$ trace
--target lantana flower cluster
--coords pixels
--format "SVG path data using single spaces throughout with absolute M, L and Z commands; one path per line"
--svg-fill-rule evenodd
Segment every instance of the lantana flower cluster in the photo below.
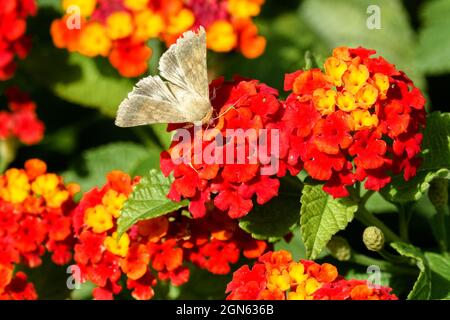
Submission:
M 392 289 L 368 283 L 362 280 L 346 280 L 339 275 L 336 267 L 327 263 L 319 264 L 308 260 L 294 261 L 291 254 L 287 251 L 282 251 L 269 252 L 260 257 L 251 269 L 246 264 L 234 272 L 232 281 L 227 285 L 228 300 L 397 300 L 396 295 L 390 293 Z
M 334 197 L 344 197 L 349 195 L 348 187 L 363 181 L 366 189 L 378 191 L 389 183 L 393 175 L 402 174 L 405 181 L 414 177 L 420 162 L 422 131 L 425 125 L 425 100 L 420 91 L 405 74 L 381 57 L 374 58 L 375 51 L 362 48 L 353 49 L 342 47 L 334 49 L 333 56 L 326 60 L 323 73 L 320 69 L 300 70 L 285 76 L 285 90 L 292 91 L 284 102 L 278 99 L 278 91 L 254 80 L 236 78 L 231 82 L 226 82 L 221 79 L 211 82 L 210 95 L 215 114 L 212 121 L 204 125 L 201 131 L 193 129 L 190 141 L 175 140 L 168 151 L 161 153 L 161 170 L 166 175 L 173 173 L 175 178 L 168 196 L 175 201 L 185 198 L 190 200 L 189 210 L 195 218 L 204 216 L 209 202 L 235 219 L 244 216 L 253 208 L 253 197 L 260 206 L 278 195 L 279 179 L 289 173 L 295 176 L 303 169 L 314 179 L 326 182 L 323 189 Z M 244 136 L 245 140 L 235 144 L 235 153 L 245 153 L 244 163 L 227 161 L 226 146 L 235 143 L 234 137 L 227 136 L 227 130 L 234 130 L 235 134 Z M 266 149 L 277 170 L 263 172 L 269 165 L 260 158 L 255 162 L 248 161 L 252 156 L 252 139 L 257 141 L 259 150 Z M 277 144 L 270 138 L 261 139 L 260 133 L 263 129 L 271 132 L 278 131 Z M 179 130 L 187 130 L 185 125 L 170 125 L 168 131 L 175 130 L 177 136 Z M 247 129 L 256 129 L 256 140 L 244 134 Z M 221 161 L 205 161 L 204 154 L 213 154 Z M 197 138 L 201 137 L 201 156 L 196 145 Z M 222 142 L 216 140 L 218 133 L 224 138 Z M 190 149 L 182 146 L 190 144 Z
M 39 143 L 43 138 L 45 127 L 43 123 L 39 120 L 35 111 L 37 105 L 33 102 L 28 94 L 23 92 L 16 88 L 11 88 L 5 91 L 8 102 L 8 107 L 9 111 L 0 111 L 0 140 L 5 140 L 11 138 L 16 138 L 21 142 L 28 145 Z
M 53 22 L 51 28 L 51 33 L 55 46 L 59 48 L 65 48 L 71 52 L 78 52 L 89 57 L 101 56 L 108 57 L 111 64 L 125 77 L 135 77 L 143 74 L 148 69 L 148 61 L 153 51 L 146 45 L 149 39 L 160 39 L 168 46 L 173 43 L 183 32 L 203 26 L 207 33 L 207 47 L 214 51 L 223 52 L 238 50 L 248 58 L 255 58 L 262 54 L 265 48 L 266 41 L 263 37 L 259 36 L 257 28 L 251 18 L 258 15 L 264 0 L 168 0 L 164 1 L 154 0 L 63 0 L 62 5 L 67 15 Z M 77 18 L 77 13 L 82 16 Z
M 139 178 L 133 179 L 126 174 L 119 171 L 111 171 L 107 177 L 107 182 L 101 189 L 95 188 L 85 194 L 79 204 L 74 215 L 74 225 L 77 242 L 75 246 L 75 260 L 80 272 L 81 281 L 89 280 L 97 286 L 93 291 L 94 299 L 111 299 L 122 291 L 122 280 L 126 282 L 127 287 L 135 299 L 151 299 L 154 295 L 153 288 L 158 280 L 169 281 L 176 286 L 186 283 L 189 279 L 188 261 L 214 274 L 229 274 L 231 264 L 237 263 L 241 255 L 250 258 L 258 258 L 267 248 L 266 242 L 252 239 L 251 236 L 239 229 L 236 223 L 225 215 L 212 213 L 202 219 L 192 219 L 179 212 L 156 218 L 138 222 L 119 238 L 117 231 L 117 221 L 122 207 Z
M 323 189 L 335 197 L 343 197 L 349 194 L 346 187 L 353 185 L 356 181 L 365 182 L 365 189 L 378 191 L 389 183 L 393 174 L 403 174 L 404 179 L 408 180 L 415 175 L 420 162 L 418 155 L 421 151 L 422 131 L 425 124 L 425 100 L 420 91 L 404 73 L 381 57 L 371 57 L 377 52 L 362 48 L 352 49 L 345 47 L 340 47 L 333 50 L 333 55 L 325 61 L 325 73 L 318 69 L 295 72 L 286 76 L 284 89 L 293 91 L 286 100 L 285 124 L 290 133 L 289 158 L 290 164 L 303 163 L 304 169 L 312 178 L 327 182 Z
M 37 7 L 35 0 L 1 0 L 0 3 L 0 81 L 6 80 L 10 78 L 14 75 L 16 68 L 16 57 L 23 60 L 27 55 L 31 46 L 31 42 L 28 36 L 25 35 L 27 26 L 27 17 L 36 15 Z
M 15 265 L 20 264 L 30 268 L 34 268 L 40 266 L 42 262 L 41 258 L 45 252 L 51 253 L 51 258 L 54 263 L 61 265 L 68 263 L 72 259 L 73 235 L 71 214 L 75 206 L 72 200 L 72 195 L 80 189 L 77 185 L 64 185 L 62 178 L 56 174 L 48 173 L 46 165 L 42 160 L 32 159 L 25 162 L 25 169 L 12 168 L 0 176 L 0 298 L 36 298 L 32 284 L 26 284 L 26 275 L 22 273 L 13 274 Z
M 228 213 L 231 218 L 239 218 L 247 214 L 253 207 L 252 199 L 255 195 L 258 204 L 263 205 L 277 195 L 280 184 L 278 177 L 284 176 L 288 170 L 295 176 L 301 168 L 287 164 L 287 146 L 289 142 L 280 127 L 284 110 L 283 104 L 278 100 L 278 91 L 255 80 L 236 78 L 229 83 L 221 78 L 212 82 L 210 88 L 211 101 L 216 115 L 211 123 L 204 125 L 204 130 L 194 132 L 195 127 L 190 135 L 191 139 L 187 141 L 175 139 L 169 150 L 161 154 L 161 170 L 166 175 L 173 173 L 175 179 L 168 196 L 175 201 L 185 198 L 191 199 L 189 209 L 194 218 L 204 217 L 208 203 L 212 201 L 215 207 Z M 216 157 L 211 164 L 205 157 L 210 154 Z M 228 148 L 234 148 L 235 156 L 226 153 Z M 262 129 L 266 130 L 265 140 L 259 136 Z M 239 153 L 244 156 L 243 163 L 238 163 Z M 168 130 L 177 130 L 180 126 L 171 125 Z M 201 158 L 197 156 L 198 143 L 200 144 Z M 255 152 L 259 153 L 253 161 L 249 160 Z M 277 141 L 272 141 L 273 133 L 277 134 Z M 254 129 L 255 135 L 246 134 Z M 189 145 L 188 149 L 179 147 L 184 145 Z M 256 151 L 250 146 L 258 146 Z M 272 160 L 269 163 L 264 158 Z M 182 124 L 182 130 L 186 130 Z

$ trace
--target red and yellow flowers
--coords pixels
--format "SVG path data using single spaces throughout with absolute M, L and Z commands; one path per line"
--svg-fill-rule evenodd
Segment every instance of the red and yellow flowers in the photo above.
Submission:
M 195 220 L 189 218 L 179 212 L 156 218 L 139 222 L 119 238 L 116 229 L 120 210 L 138 179 L 132 180 L 128 175 L 114 170 L 108 176 L 108 183 L 100 189 L 94 189 L 84 195 L 74 214 L 74 224 L 77 241 L 75 248 L 75 260 L 81 271 L 81 280 L 91 280 L 97 287 L 94 291 L 95 299 L 111 299 L 122 290 L 119 279 L 126 274 L 126 284 L 135 299 L 150 299 L 154 296 L 153 288 L 158 280 L 170 280 L 172 284 L 178 286 L 188 281 L 190 274 L 185 262 L 190 262 L 215 274 L 226 274 L 230 272 L 230 265 L 237 262 L 241 254 L 248 258 L 258 258 L 268 247 L 264 241 L 255 240 L 238 228 L 237 224 L 222 214 L 210 213 L 206 218 Z
M 27 17 L 35 15 L 37 8 L 35 0 L 1 0 L 0 3 L 0 81 L 6 80 L 12 77 L 15 72 L 16 66 L 15 58 L 24 59 L 28 54 L 31 44 L 30 40 L 25 34 L 27 25 L 26 21 Z
M 44 132 L 44 124 L 38 119 L 35 111 L 36 105 L 30 98 L 28 94 L 22 92 L 16 88 L 11 88 L 6 91 L 6 96 L 8 100 L 8 107 L 10 111 L 0 111 L 0 140 L 4 140 L 12 138 L 16 138 L 21 142 L 28 145 L 36 144 L 42 140 Z
M 362 48 L 352 49 L 341 47 L 333 50 L 333 56 L 325 61 L 325 73 L 318 69 L 299 71 L 287 75 L 285 81 L 285 90 L 293 90 L 286 101 L 286 110 L 284 122 L 290 131 L 290 164 L 302 163 L 307 173 L 314 179 L 327 181 L 323 189 L 337 198 L 349 195 L 347 188 L 357 181 L 365 181 L 365 188 L 378 191 L 390 182 L 392 174 L 402 173 L 406 181 L 415 175 L 420 162 L 419 156 L 422 137 L 421 131 L 425 124 L 425 100 L 422 94 L 404 74 L 381 57 L 373 58 L 375 51 Z
M 356 181 L 365 182 L 366 189 L 378 191 L 389 183 L 392 175 L 401 173 L 406 181 L 414 176 L 420 163 L 419 154 L 425 120 L 424 98 L 420 92 L 406 76 L 381 57 L 371 58 L 375 51 L 364 49 L 337 48 L 325 64 L 325 73 L 318 69 L 302 70 L 286 75 L 285 89 L 293 91 L 285 101 L 279 101 L 277 91 L 253 80 L 236 79 L 232 82 L 225 82 L 220 79 L 212 82 L 210 88 L 211 101 L 217 115 L 212 122 L 203 126 L 204 131 L 192 133 L 190 141 L 175 141 L 169 150 L 161 155 L 161 170 L 167 175 L 172 172 L 175 178 L 169 196 L 173 200 L 190 199 L 190 211 L 196 219 L 206 213 L 206 204 L 210 202 L 233 218 L 239 218 L 247 214 L 253 207 L 252 199 L 256 196 L 257 203 L 262 205 L 278 194 L 279 178 L 289 172 L 295 176 L 303 168 L 314 179 L 325 181 L 324 190 L 335 197 L 349 196 L 348 186 L 352 186 Z M 269 152 L 268 156 L 276 161 L 276 172 L 262 174 L 260 170 L 268 166 L 260 161 L 252 162 L 248 161 L 253 155 L 252 144 L 256 141 Z M 244 137 L 241 143 L 235 144 L 231 153 L 244 154 L 245 162 L 228 161 L 227 147 L 230 143 L 229 130 L 234 130 L 235 135 Z M 260 139 L 263 130 L 277 131 L 277 139 Z M 245 134 L 248 128 L 256 132 L 253 138 Z M 201 136 L 201 147 L 196 149 L 196 139 Z M 209 160 L 205 160 L 204 153 L 212 154 Z M 179 126 L 169 126 L 169 130 L 179 129 Z M 217 141 L 219 134 L 225 139 Z M 190 147 L 184 149 L 186 142 Z
M 148 40 L 156 38 L 162 40 L 168 45 L 172 44 L 184 31 L 204 26 L 207 32 L 208 41 L 207 45 L 211 50 L 219 52 L 227 52 L 237 49 L 245 56 L 249 58 L 255 58 L 262 54 L 265 48 L 265 39 L 258 35 L 257 28 L 251 19 L 259 13 L 264 0 L 191 0 L 187 1 L 175 0 L 160 1 L 149 0 L 63 0 L 63 9 L 68 12 L 65 17 L 54 21 L 51 27 L 51 33 L 55 46 L 80 53 L 89 57 L 101 56 L 108 57 L 111 64 L 125 77 L 136 77 L 147 71 L 148 61 L 153 51 L 147 46 Z
M 72 195 L 79 190 L 77 185 L 64 185 L 61 177 L 52 173 L 47 173 L 46 163 L 33 158 L 25 163 L 25 169 L 10 169 L 0 176 L 0 298 L 36 298 L 32 284 L 26 284 L 26 276 L 21 272 L 14 274 L 14 265 L 21 264 L 31 268 L 41 265 L 41 256 L 47 251 L 51 253 L 53 262 L 60 265 L 68 263 L 72 258 L 73 235 L 71 214 L 74 207 L 72 200 Z
M 304 260 L 297 262 L 293 261 L 291 253 L 283 251 L 269 252 L 260 257 L 251 270 L 246 264 L 234 273 L 232 281 L 227 285 L 228 300 L 397 300 L 396 296 L 390 293 L 390 288 L 369 285 L 366 281 L 358 280 L 346 280 L 339 276 L 336 267 L 327 263 L 321 265 L 312 261 Z
M 211 123 L 204 125 L 201 131 L 192 128 L 189 141 L 174 141 L 170 149 L 161 154 L 161 169 L 166 176 L 173 172 L 175 179 L 168 197 L 175 201 L 185 198 L 191 199 L 189 209 L 194 218 L 204 217 L 207 203 L 212 201 L 215 207 L 228 213 L 231 218 L 239 218 L 247 214 L 253 207 L 252 197 L 256 196 L 257 203 L 262 205 L 278 195 L 279 182 L 277 178 L 285 175 L 288 169 L 294 174 L 299 173 L 299 168 L 287 165 L 287 140 L 280 126 L 284 109 L 278 98 L 278 91 L 256 81 L 236 78 L 233 82 L 226 82 L 222 79 L 214 80 L 210 86 L 211 102 L 217 115 Z M 179 129 L 181 126 L 172 126 L 168 129 Z M 181 131 L 177 130 L 175 138 Z M 178 161 L 188 159 L 192 161 Z

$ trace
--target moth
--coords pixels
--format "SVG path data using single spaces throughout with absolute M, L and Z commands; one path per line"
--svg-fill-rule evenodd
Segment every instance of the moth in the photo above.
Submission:
M 208 123 L 212 116 L 213 109 L 210 103 L 208 81 L 206 56 L 207 52 L 206 45 L 206 34 L 204 28 L 200 27 L 197 33 L 190 31 L 185 32 L 161 57 L 158 68 L 161 76 L 149 76 L 139 81 L 119 106 L 115 122 L 118 127 L 130 127 L 158 123 L 192 123 L 197 122 Z

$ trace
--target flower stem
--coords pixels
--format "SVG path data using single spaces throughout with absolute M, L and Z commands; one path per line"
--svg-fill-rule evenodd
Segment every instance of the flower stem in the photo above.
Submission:
M 409 220 L 410 220 L 406 211 L 404 205 L 401 204 L 398 206 L 399 210 L 399 228 L 400 236 L 404 242 L 409 242 L 409 234 L 408 230 Z
M 402 239 L 389 228 L 380 220 L 374 215 L 365 209 L 364 206 L 360 206 L 356 214 L 356 218 L 362 223 L 367 226 L 375 226 L 382 230 L 384 234 L 387 241 L 392 242 L 402 242 Z
M 363 266 L 377 266 L 381 269 L 385 271 L 399 274 L 417 275 L 417 271 L 413 268 L 402 266 L 394 265 L 388 262 L 381 260 L 369 257 L 362 254 L 357 253 L 353 253 L 349 261 Z
M 446 217 L 449 213 L 449 210 L 448 205 L 446 205 L 442 206 L 436 207 L 437 213 L 437 223 L 438 221 L 437 231 L 439 235 L 438 240 L 441 252 L 446 255 L 448 255 L 448 245 Z

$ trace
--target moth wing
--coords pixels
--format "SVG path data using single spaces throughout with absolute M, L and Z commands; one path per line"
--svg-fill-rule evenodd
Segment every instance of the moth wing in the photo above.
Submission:
M 209 100 L 209 92 L 206 55 L 207 55 L 206 42 L 206 34 L 204 28 L 200 27 L 197 33 L 190 31 L 184 33 L 161 57 L 159 63 L 159 70 L 161 76 L 173 84 L 184 90 Z
M 139 81 L 134 88 L 122 102 L 119 106 L 115 122 L 118 127 L 130 127 L 155 123 L 178 123 L 189 122 L 182 111 L 182 107 L 165 82 L 158 76 L 149 76 Z

